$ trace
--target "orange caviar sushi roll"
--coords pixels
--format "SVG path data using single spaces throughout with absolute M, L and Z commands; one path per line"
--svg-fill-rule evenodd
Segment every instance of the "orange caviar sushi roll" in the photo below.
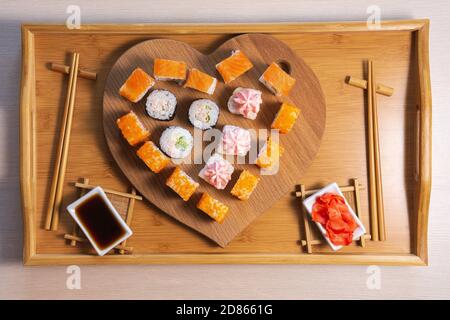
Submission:
M 176 167 L 173 172 L 167 180 L 166 185 L 170 187 L 174 191 L 185 201 L 188 201 L 198 187 L 200 185 L 178 167 Z
M 222 223 L 229 209 L 226 205 L 222 203 L 219 200 L 212 198 L 207 192 L 203 193 L 201 198 L 197 204 L 197 208 L 207 214 L 213 219 L 219 223 Z
M 160 59 L 158 58 L 154 60 L 154 77 L 159 81 L 169 81 L 173 80 L 174 81 L 181 82 L 186 79 L 187 67 L 186 63 L 182 61 L 178 61 L 165 59 Z
M 280 133 L 286 134 L 291 130 L 297 119 L 300 113 L 300 109 L 290 104 L 286 103 L 282 103 L 282 104 L 273 121 L 271 125 L 271 129 L 278 129 Z
M 284 152 L 284 148 L 278 143 L 274 141 L 269 136 L 269 138 L 264 146 L 260 151 L 256 160 L 256 164 L 263 169 L 270 169 L 279 164 L 279 159 Z
M 248 200 L 250 196 L 256 187 L 260 179 L 256 176 L 252 174 L 247 170 L 243 170 L 240 175 L 239 178 L 233 187 L 231 191 L 231 194 L 241 200 Z
M 131 74 L 119 90 L 119 94 L 130 101 L 135 103 L 141 100 L 151 87 L 155 84 L 155 80 L 149 75 L 140 68 L 136 68 Z
M 150 133 L 145 127 L 134 112 L 130 110 L 130 112 L 123 116 L 119 118 L 116 122 L 124 137 L 132 147 L 147 139 L 150 135 Z
M 261 82 L 271 91 L 278 96 L 287 96 L 296 82 L 296 79 L 292 77 L 287 73 L 277 64 L 274 61 L 266 70 L 262 75 L 259 80 Z
M 144 163 L 155 173 L 159 173 L 163 169 L 170 163 L 170 159 L 166 156 L 163 153 L 152 141 L 146 141 L 137 151 L 138 157 L 143 160 Z
M 232 52 L 231 56 L 223 60 L 215 66 L 226 84 L 237 78 L 252 68 L 254 66 L 251 62 L 243 52 L 238 50 Z
M 194 89 L 211 95 L 214 93 L 217 82 L 217 79 L 197 69 L 193 68 L 189 72 L 187 80 L 183 87 L 185 87 Z

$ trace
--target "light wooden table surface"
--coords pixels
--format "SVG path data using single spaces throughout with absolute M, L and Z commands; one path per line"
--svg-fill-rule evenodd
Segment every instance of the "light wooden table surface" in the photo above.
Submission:
M 450 165 L 450 78 L 448 56 L 450 49 L 450 6 L 446 0 L 425 1 L 270 1 L 235 0 L 211 2 L 162 0 L 126 2 L 122 1 L 11 1 L 0 0 L 0 204 L 0 298 L 23 298 L 28 299 L 45 298 L 157 298 L 161 299 L 216 298 L 259 299 L 346 298 L 450 298 L 450 186 L 448 181 Z M 433 186 L 430 211 L 429 240 L 430 267 L 380 267 L 381 286 L 379 290 L 368 289 L 366 282 L 369 275 L 365 266 L 305 266 L 301 265 L 271 266 L 258 265 L 128 266 L 81 266 L 81 290 L 66 289 L 66 267 L 23 267 L 21 259 L 22 249 L 22 226 L 19 183 L 18 130 L 19 126 L 18 99 L 21 62 L 20 43 L 20 23 L 25 22 L 45 22 L 64 23 L 68 16 L 65 9 L 72 3 L 81 7 L 81 22 L 129 22 L 254 22 L 366 20 L 369 5 L 379 5 L 382 19 L 431 18 L 430 56 L 433 103 Z

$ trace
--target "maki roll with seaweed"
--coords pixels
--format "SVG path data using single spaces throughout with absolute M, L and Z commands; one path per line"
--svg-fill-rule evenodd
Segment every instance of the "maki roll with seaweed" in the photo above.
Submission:
M 200 99 L 194 101 L 191 105 L 189 109 L 189 120 L 193 126 L 199 129 L 204 130 L 210 129 L 216 125 L 219 115 L 219 108 L 216 103 L 208 99 Z
M 148 95 L 146 103 L 146 111 L 149 116 L 157 120 L 168 121 L 172 120 L 175 115 L 177 100 L 174 94 L 169 91 L 165 90 L 154 90 Z
M 165 129 L 160 138 L 160 146 L 163 152 L 173 159 L 182 159 L 188 156 L 191 152 L 193 145 L 193 138 L 189 131 L 181 127 L 176 126 L 172 126 L 166 129 Z

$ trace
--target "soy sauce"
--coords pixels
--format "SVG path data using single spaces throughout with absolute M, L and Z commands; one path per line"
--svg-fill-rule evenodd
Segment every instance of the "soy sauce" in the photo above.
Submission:
M 99 194 L 95 194 L 84 201 L 75 208 L 75 212 L 80 222 L 89 234 L 97 246 L 101 250 L 106 249 L 120 238 L 126 234 L 126 230 L 122 226 L 107 204 Z

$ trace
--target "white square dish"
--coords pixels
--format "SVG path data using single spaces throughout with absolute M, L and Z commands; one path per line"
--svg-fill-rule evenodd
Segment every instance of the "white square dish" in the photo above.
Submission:
M 112 204 L 101 187 L 96 187 L 69 205 L 67 209 L 69 213 L 81 229 L 92 245 L 100 257 L 104 255 L 116 246 L 131 236 L 132 232 L 128 225 L 124 221 Z M 116 220 L 124 230 L 125 234 L 119 238 L 110 245 L 103 249 L 99 248 L 95 241 L 93 237 L 80 220 L 76 212 L 76 208 L 85 201 L 95 195 L 99 195 L 108 207 Z
M 334 193 L 339 195 L 343 197 L 351 215 L 356 222 L 359 227 L 354 231 L 353 236 L 353 240 L 357 240 L 366 233 L 365 227 L 364 226 L 351 207 L 348 203 L 341 191 L 336 183 L 332 183 L 323 188 L 310 196 L 303 201 L 303 205 L 312 219 L 312 208 L 315 202 L 317 197 L 322 195 L 326 193 Z M 314 222 L 317 226 L 331 248 L 336 251 L 342 248 L 342 246 L 333 244 L 328 237 L 325 229 L 319 222 Z

